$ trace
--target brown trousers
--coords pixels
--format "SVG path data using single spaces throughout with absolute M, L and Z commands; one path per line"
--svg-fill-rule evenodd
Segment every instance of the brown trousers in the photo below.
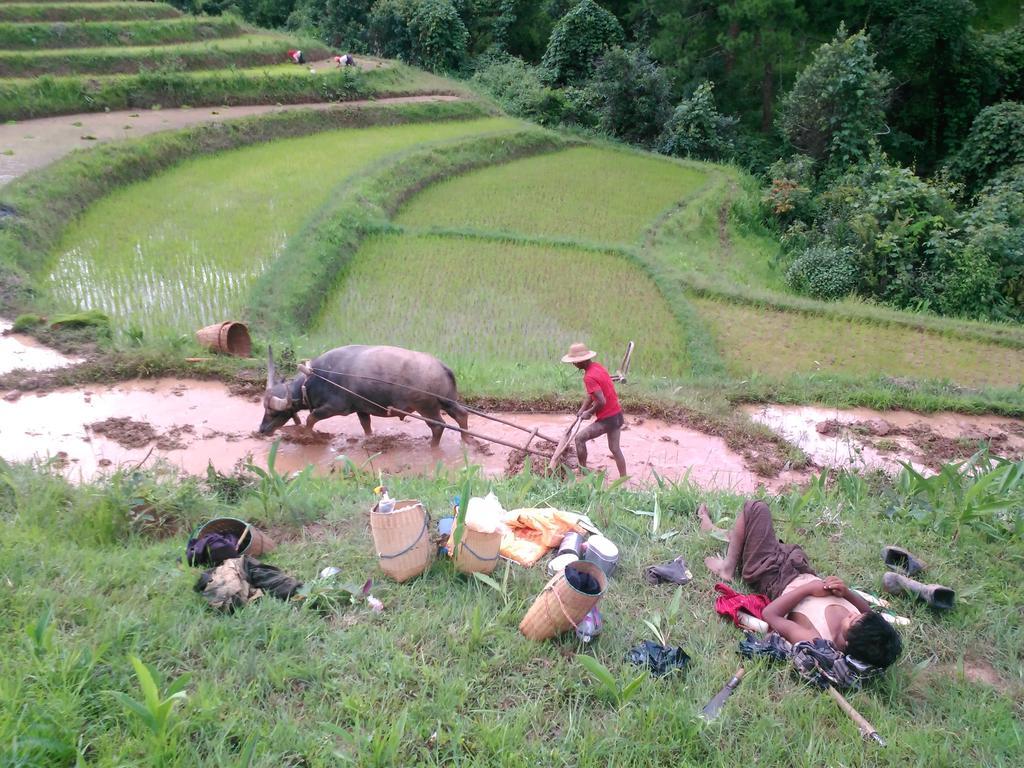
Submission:
M 798 545 L 783 544 L 775 535 L 770 509 L 765 502 L 758 500 L 746 501 L 743 508 L 744 535 L 738 561 L 741 575 L 744 581 L 758 592 L 766 595 L 772 600 L 777 599 L 787 585 L 800 574 L 808 573 L 815 574 L 803 549 Z

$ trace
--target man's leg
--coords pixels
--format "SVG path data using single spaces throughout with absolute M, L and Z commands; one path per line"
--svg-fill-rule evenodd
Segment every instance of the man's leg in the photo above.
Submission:
M 616 427 L 607 431 L 607 438 L 609 450 L 617 466 L 619 477 L 625 477 L 627 473 L 625 459 L 620 447 L 621 427 Z
M 746 532 L 745 517 L 745 510 L 737 518 L 733 527 L 729 532 L 729 542 L 727 552 L 725 557 L 710 556 L 704 559 L 705 564 L 711 572 L 728 581 L 732 579 L 741 556 Z M 698 510 L 701 520 L 701 526 L 702 530 L 710 531 L 716 529 L 707 512 L 706 506 L 702 504 Z
M 577 432 L 574 443 L 577 455 L 578 462 L 581 469 L 586 469 L 588 453 L 586 447 L 586 443 L 605 433 L 605 427 L 599 421 L 595 421 Z

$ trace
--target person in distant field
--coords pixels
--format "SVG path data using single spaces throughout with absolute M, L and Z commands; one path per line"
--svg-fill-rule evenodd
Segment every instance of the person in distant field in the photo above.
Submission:
M 729 534 L 728 550 L 725 557 L 707 557 L 704 562 L 713 574 L 730 581 L 738 567 L 741 579 L 757 592 L 765 594 L 772 601 L 763 609 L 762 617 L 774 631 L 791 643 L 823 639 L 832 643 L 837 650 L 861 661 L 882 668 L 889 667 L 902 652 L 902 642 L 896 630 L 861 597 L 836 576 L 818 577 L 800 546 L 781 543 L 775 535 L 770 509 L 763 500 L 746 501 Z M 698 507 L 701 529 L 707 532 L 717 531 L 704 504 Z
M 612 380 L 607 370 L 593 359 L 597 354 L 582 343 L 573 343 L 561 362 L 572 364 L 584 372 L 583 378 L 586 397 L 577 415 L 585 420 L 595 415 L 595 421 L 578 432 L 574 441 L 580 468 L 585 469 L 587 465 L 587 452 L 586 443 L 602 435 L 607 435 L 608 446 L 621 478 L 626 475 L 626 463 L 620 447 L 620 438 L 624 417 Z
M 302 51 L 298 49 L 292 49 L 287 52 L 288 57 L 293 63 L 298 64 L 304 64 L 305 60 L 304 55 Z
M 354 58 L 351 54 L 346 53 L 346 54 L 338 56 L 334 56 L 333 60 L 336 64 L 338 68 L 345 67 L 354 66 L 356 62 Z

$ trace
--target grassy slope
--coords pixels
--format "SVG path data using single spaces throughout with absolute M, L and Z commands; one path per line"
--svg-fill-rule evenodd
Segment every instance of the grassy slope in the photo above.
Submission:
M 474 765 L 594 767 L 667 766 L 1014 766 L 1020 755 L 1022 697 L 1020 649 L 1024 643 L 1017 607 L 1024 601 L 1021 544 L 1000 545 L 1001 557 L 968 530 L 956 542 L 886 519 L 877 492 L 839 510 L 815 504 L 777 526 L 781 538 L 802 540 L 812 561 L 868 590 L 877 590 L 880 546 L 897 540 L 930 562 L 929 576 L 958 590 L 957 610 L 941 615 L 897 598 L 896 607 L 914 621 L 904 633 L 905 655 L 884 679 L 848 697 L 890 743 L 884 751 L 866 743 L 829 698 L 802 685 L 787 667 L 765 662 L 747 664 L 748 674 L 716 723 L 702 726 L 696 715 L 736 668 L 739 631 L 713 614 L 713 580 L 699 563 L 721 545 L 698 535 L 692 510 L 699 499 L 731 515 L 739 501 L 677 487 L 661 493 L 663 528 L 683 531 L 668 543 L 652 543 L 645 534 L 648 521 L 625 510 L 652 508 L 651 495 L 595 491 L 592 483 L 563 485 L 527 476 L 496 482 L 495 491 L 508 507 L 545 502 L 591 514 L 621 547 L 622 561 L 602 606 L 605 633 L 587 650 L 572 638 L 535 644 L 518 635 L 517 624 L 546 580 L 542 568 L 511 568 L 507 599 L 439 563 L 424 577 L 402 586 L 379 578 L 365 516 L 375 478 L 325 479 L 303 484 L 266 510 L 251 491 L 237 505 L 218 501 L 192 484 L 157 483 L 148 475 L 102 487 L 68 487 L 51 476 L 18 470 L 11 474 L 17 508 L 0 511 L 0 562 L 5 600 L 0 604 L 0 750 L 9 764 L 70 764 L 79 750 L 91 765 L 235 766 L 248 739 L 257 740 L 253 767 L 289 765 Z M 224 513 L 272 525 L 283 545 L 267 559 L 304 580 L 333 564 L 353 583 L 375 576 L 374 594 L 387 606 L 382 615 L 358 605 L 323 616 L 267 598 L 230 616 L 214 615 L 191 589 L 197 573 L 175 562 L 184 548 L 183 536 L 162 541 L 126 537 L 127 498 L 151 499 L 157 515 L 183 516 L 190 523 Z M 673 589 L 645 585 L 641 568 L 683 554 L 696 577 L 683 591 L 683 609 L 669 636 L 693 658 L 684 676 L 643 680 L 636 696 L 619 710 L 604 700 L 573 658 L 591 652 L 625 682 L 636 673 L 623 659 L 626 648 L 651 636 L 640 620 L 665 610 Z M 156 744 L 110 692 L 140 696 L 127 656 L 139 655 L 165 679 L 189 672 L 188 699 L 175 708 L 178 723 L 166 746 Z M 437 516 L 461 486 L 454 479 L 388 478 L 399 497 L 421 498 Z M 54 614 L 49 637 L 35 647 L 25 632 L 50 606 Z M 978 668 L 988 671 L 999 688 L 973 680 Z M 319 521 L 304 531 L 293 526 L 305 520 Z
M 51 292 L 58 306 L 72 308 L 77 305 L 103 310 L 129 326 L 140 327 L 148 333 L 185 333 L 227 316 L 237 316 L 243 308 L 253 279 L 280 254 L 288 239 L 345 179 L 389 154 L 420 144 L 508 128 L 516 124 L 512 120 L 488 119 L 475 121 L 430 123 L 334 132 L 247 148 L 185 163 L 162 175 L 122 188 L 99 202 L 69 229 L 59 246 Z M 175 278 L 186 274 L 190 278 L 184 285 Z
M 136 74 L 148 70 L 167 70 L 224 69 L 232 67 L 262 66 L 280 63 L 287 49 L 297 44 L 313 59 L 328 57 L 329 49 L 320 42 L 285 37 L 275 33 L 259 33 L 217 40 L 149 47 L 119 47 L 0 52 L 0 78 L 16 78 L 42 75 L 65 76 L 108 74 Z
M 326 67 L 312 72 L 307 67 L 290 64 L 272 64 L 244 69 L 230 68 L 196 72 L 156 71 L 133 75 L 117 75 L 86 77 L 48 77 L 0 81 L 0 119 L 21 119 L 84 112 L 162 107 L 324 102 L 342 101 L 379 95 L 407 95 L 461 92 L 452 82 L 403 66 L 393 66 L 367 71 Z

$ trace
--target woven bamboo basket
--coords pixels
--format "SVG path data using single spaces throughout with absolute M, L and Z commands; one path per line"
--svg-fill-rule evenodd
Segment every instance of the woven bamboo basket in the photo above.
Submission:
M 214 519 L 203 524 L 194 531 L 191 538 L 196 539 L 211 533 L 227 533 L 234 534 L 238 539 L 238 548 L 239 555 L 245 554 L 255 557 L 259 557 L 276 548 L 276 543 L 266 534 L 247 522 L 236 518 L 224 517 Z
M 195 333 L 198 342 L 203 346 L 215 352 L 242 357 L 250 357 L 252 348 L 251 339 L 247 327 L 244 323 L 232 321 L 227 321 L 202 328 Z
M 380 513 L 375 505 L 370 514 L 370 525 L 381 569 L 389 577 L 399 582 L 408 580 L 423 573 L 430 564 L 433 549 L 428 532 L 430 516 L 419 500 L 402 500 L 395 502 L 394 512 Z
M 457 570 L 463 573 L 470 573 L 477 572 L 489 574 L 497 567 L 502 536 L 500 532 L 485 533 L 465 528 L 457 552 L 454 557 L 454 563 Z
M 519 625 L 520 632 L 529 639 L 540 641 L 554 637 L 576 627 L 604 595 L 607 587 L 607 578 L 603 571 L 595 564 L 583 561 L 577 561 L 566 566 L 565 570 L 552 578 L 536 599 Z M 595 595 L 586 594 L 573 587 L 566 578 L 566 574 L 575 570 L 586 573 L 593 577 L 599 584 L 599 592 Z

